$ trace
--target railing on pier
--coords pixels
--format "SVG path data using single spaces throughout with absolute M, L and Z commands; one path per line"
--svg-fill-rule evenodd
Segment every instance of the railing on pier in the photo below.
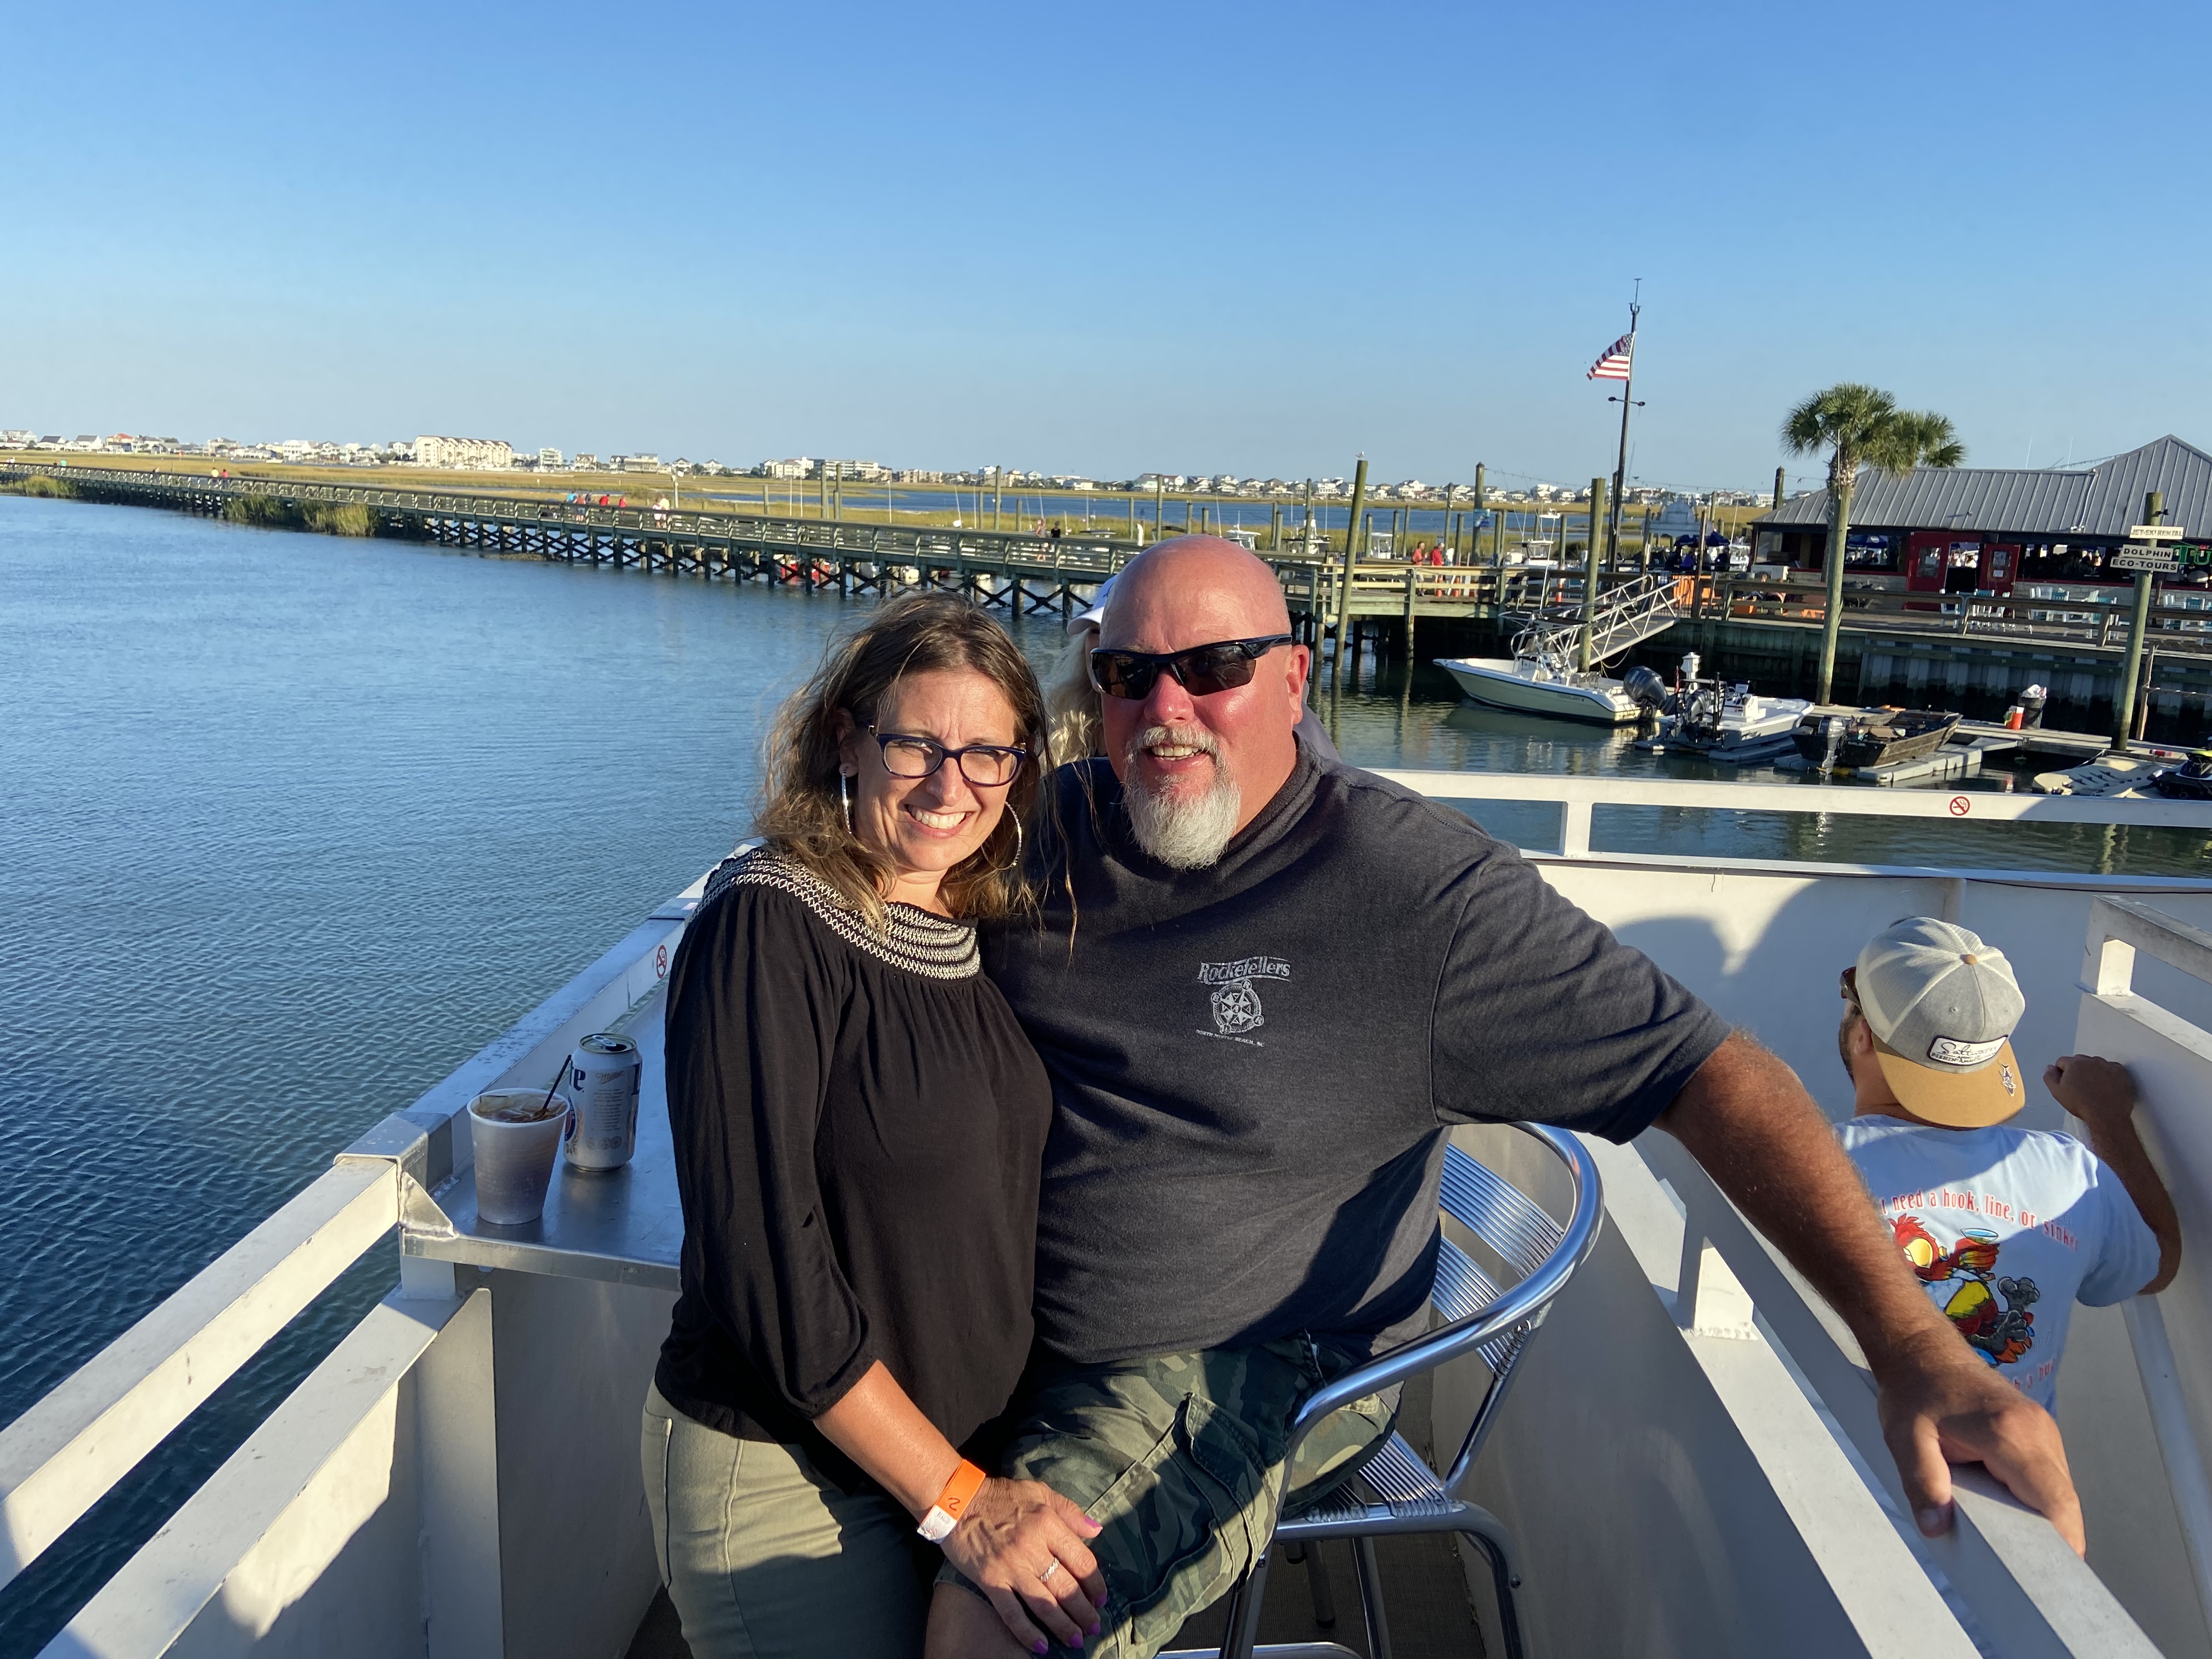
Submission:
M 2020 582 L 2009 594 L 1917 592 L 1874 587 L 1846 578 L 1843 597 L 1844 627 L 2111 647 L 2124 646 L 2131 626 L 2132 596 L 2118 592 L 2083 592 L 2056 584 Z M 1820 580 L 1779 580 L 1734 574 L 1698 576 L 1686 614 L 1698 619 L 1820 624 L 1827 607 L 1826 587 Z M 2212 656 L 2212 590 L 2168 588 L 2157 592 L 2148 631 L 2162 649 L 2191 650 Z

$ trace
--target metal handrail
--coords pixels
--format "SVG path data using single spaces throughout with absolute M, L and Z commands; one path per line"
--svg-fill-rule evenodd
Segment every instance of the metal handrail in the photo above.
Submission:
M 1288 1467 L 1305 1437 L 1326 1417 L 1347 1405 L 1459 1358 L 1502 1334 L 1525 1324 L 1534 1329 L 1595 1245 L 1603 1218 L 1602 1185 L 1594 1160 L 1572 1133 L 1546 1125 L 1516 1122 L 1510 1126 L 1540 1141 L 1565 1164 L 1573 1188 L 1573 1203 L 1560 1240 L 1546 1261 L 1480 1314 L 1451 1322 L 1382 1353 L 1315 1392 L 1296 1418 L 1283 1462 Z M 1470 1425 L 1469 1438 L 1445 1484 L 1448 1492 L 1455 1489 L 1470 1463 L 1476 1425 Z

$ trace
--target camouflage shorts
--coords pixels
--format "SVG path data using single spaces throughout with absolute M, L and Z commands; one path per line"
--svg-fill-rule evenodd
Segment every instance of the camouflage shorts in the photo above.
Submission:
M 1091 1367 L 1047 1362 L 1032 1370 L 1016 1403 L 1003 1474 L 1042 1482 L 1080 1504 L 1104 1529 L 1091 1541 L 1109 1588 L 1102 1632 L 1082 1650 L 1091 1659 L 1152 1659 L 1188 1618 L 1228 1592 L 1272 1534 L 1277 1514 L 1309 1505 L 1348 1479 L 1387 1438 L 1395 1414 L 1395 1397 L 1370 1396 L 1332 1415 L 1306 1437 L 1286 1482 L 1283 1458 L 1297 1411 L 1315 1389 L 1359 1362 L 1331 1345 L 1297 1338 L 1241 1350 L 1214 1350 Z M 939 1579 L 975 1589 L 947 1563 Z

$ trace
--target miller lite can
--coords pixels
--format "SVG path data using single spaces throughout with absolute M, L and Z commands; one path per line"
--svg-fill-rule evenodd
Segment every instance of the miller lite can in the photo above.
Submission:
M 565 1091 L 574 1105 L 566 1137 L 566 1158 L 571 1167 L 587 1171 L 610 1171 L 628 1164 L 634 1155 L 641 1062 L 635 1043 L 613 1033 L 584 1036 L 571 1056 Z

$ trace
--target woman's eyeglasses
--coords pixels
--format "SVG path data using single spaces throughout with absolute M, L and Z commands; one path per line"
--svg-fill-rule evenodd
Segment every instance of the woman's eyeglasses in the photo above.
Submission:
M 1155 653 L 1117 649 L 1097 649 L 1089 655 L 1092 684 L 1105 695 L 1120 699 L 1140 701 L 1149 696 L 1163 671 L 1168 673 L 1193 696 L 1205 696 L 1245 685 L 1255 677 L 1257 659 L 1273 648 L 1293 641 L 1290 634 L 1213 642 L 1173 653 Z
M 872 726 L 869 729 L 879 746 L 886 772 L 903 779 L 923 779 L 933 775 L 947 759 L 955 762 L 962 776 L 971 785 L 994 787 L 1011 784 L 1018 775 L 1030 752 L 1021 746 L 972 745 L 954 750 L 927 737 L 876 732 Z

